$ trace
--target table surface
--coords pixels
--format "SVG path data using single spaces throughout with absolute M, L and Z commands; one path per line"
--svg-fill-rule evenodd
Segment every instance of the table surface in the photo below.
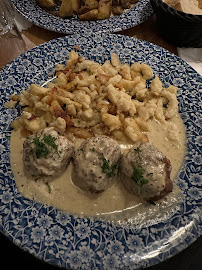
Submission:
M 55 270 L 59 268 L 47 264 L 35 258 L 31 255 L 25 252 L 17 247 L 12 243 L 4 236 L 0 233 L 0 238 L 1 258 L 6 258 L 1 260 L 5 261 L 5 265 L 11 269 L 19 267 L 21 270 L 28 269 L 31 265 L 31 267 L 36 269 L 51 270 Z M 170 259 L 158 265 L 146 269 L 151 270 L 159 270 L 161 269 L 166 270 L 170 269 L 175 270 L 175 269 L 182 270 L 202 270 L 202 235 L 199 239 L 186 249 L 177 255 Z M 175 45 L 171 44 L 162 38 L 159 33 L 155 15 L 152 15 L 148 20 L 141 24 L 130 29 L 124 31 L 118 32 L 121 34 L 131 36 L 151 42 L 160 46 L 176 54 L 177 54 L 177 49 Z M 33 47 L 50 40 L 59 37 L 63 36 L 63 34 L 56 33 L 51 31 L 40 28 L 34 25 L 29 29 L 21 33 L 25 41 L 27 50 Z

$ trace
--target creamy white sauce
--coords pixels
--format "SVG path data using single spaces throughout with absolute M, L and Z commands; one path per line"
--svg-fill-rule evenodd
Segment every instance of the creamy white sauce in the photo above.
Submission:
M 22 194 L 26 197 L 42 203 L 51 205 L 70 214 L 76 214 L 80 216 L 88 216 L 122 223 L 125 222 L 140 224 L 147 222 L 151 223 L 153 220 L 166 218 L 170 213 L 178 210 L 180 201 L 182 197 L 180 190 L 174 180 L 174 187 L 173 192 L 168 195 L 163 199 L 157 202 L 156 205 L 152 205 L 140 198 L 133 195 L 126 190 L 119 179 L 110 189 L 100 194 L 92 194 L 89 192 L 84 192 L 73 185 L 71 178 L 72 165 L 68 166 L 67 170 L 59 177 L 52 180 L 47 186 L 43 181 L 34 179 L 24 170 L 22 155 L 24 137 L 23 139 L 19 132 L 13 132 L 11 136 L 11 166 L 17 186 Z M 162 124 L 155 121 L 150 121 L 150 125 L 151 131 L 148 133 L 149 141 L 161 150 L 171 162 L 172 166 L 172 173 L 171 178 L 174 179 L 182 164 L 185 153 L 185 129 L 179 114 L 171 120 L 177 125 L 179 131 L 177 140 L 168 140 L 167 136 L 169 128 L 168 123 Z M 120 146 L 124 149 L 132 146 L 123 144 Z M 77 140 L 77 146 L 81 144 L 81 140 Z

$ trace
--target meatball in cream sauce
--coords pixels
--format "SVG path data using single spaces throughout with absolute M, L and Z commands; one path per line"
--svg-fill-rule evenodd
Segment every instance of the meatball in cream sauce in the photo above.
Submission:
M 170 162 L 155 146 L 150 143 L 134 144 L 134 147 L 128 150 L 122 155 L 121 164 L 121 178 L 123 183 L 128 190 L 132 193 L 145 199 L 150 200 L 157 200 L 162 198 L 170 192 L 172 191 L 172 181 L 170 180 L 171 166 Z
M 64 136 L 59 133 L 52 127 L 51 128 L 47 128 L 43 130 L 36 134 L 29 136 L 25 141 L 23 145 L 23 159 L 25 168 L 31 175 L 35 176 L 56 176 L 61 174 L 66 168 L 69 163 L 71 158 L 73 154 L 74 148 L 73 144 Z
M 119 161 L 121 154 L 120 146 L 116 141 L 109 137 L 105 136 L 98 136 L 85 140 L 81 145 L 76 151 L 73 160 L 73 166 L 72 179 L 74 184 L 80 188 L 85 190 L 94 192 L 98 193 L 106 190 L 113 185 L 115 179 L 118 171 Z

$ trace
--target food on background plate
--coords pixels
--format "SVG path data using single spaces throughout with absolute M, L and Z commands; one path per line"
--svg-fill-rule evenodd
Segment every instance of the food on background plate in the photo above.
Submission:
M 36 3 L 41 6 L 45 8 L 52 8 L 56 5 L 55 4 L 54 0 L 36 0 Z
M 85 190 L 98 193 L 106 190 L 114 184 L 115 179 L 116 181 L 118 170 L 119 165 L 119 161 L 121 154 L 121 150 L 119 145 L 116 141 L 109 137 L 105 136 L 98 136 L 85 140 L 76 151 L 73 160 L 73 169 L 72 180 L 75 185 Z
M 202 0 L 163 0 L 165 3 L 177 10 L 182 11 L 186 13 L 197 15 L 202 15 Z
M 183 123 L 178 113 L 177 88 L 171 85 L 164 87 L 158 76 L 154 74 L 153 69 L 144 63 L 134 62 L 130 64 L 121 62 L 115 53 L 111 53 L 111 59 L 102 64 L 87 59 L 72 50 L 65 65 L 56 65 L 56 78 L 44 86 L 31 84 L 27 91 L 23 90 L 20 95 L 12 95 L 6 106 L 11 108 L 18 102 L 22 109 L 22 115 L 11 124 L 14 129 L 11 138 L 11 152 L 12 168 L 18 186 L 24 195 L 39 201 L 53 205 L 67 211 L 95 215 L 102 213 L 114 211 L 127 213 L 141 203 L 144 212 L 148 200 L 159 200 L 165 196 L 168 204 L 172 205 L 173 201 L 177 201 L 176 186 L 173 193 L 174 198 L 168 194 L 172 189 L 172 181 L 181 166 L 185 149 L 185 135 Z M 36 149 L 36 144 L 44 146 L 51 152 L 47 156 L 48 169 L 40 170 L 40 162 L 44 157 L 37 158 Z M 57 140 L 71 141 L 66 148 L 69 154 L 65 155 L 65 166 L 62 162 L 55 171 L 51 166 L 55 159 L 62 161 L 63 157 Z M 25 145 L 25 172 L 20 148 L 16 148 L 15 140 Z M 72 154 L 73 143 L 76 150 L 73 160 L 69 165 L 69 160 Z M 120 168 L 119 159 L 122 154 L 121 171 L 124 178 L 120 179 Z M 58 176 L 49 182 L 47 174 Z M 127 176 L 131 183 L 121 184 Z M 170 160 L 174 168 L 170 178 Z M 136 157 L 127 158 L 128 154 L 133 152 Z M 60 169 L 65 172 L 60 176 L 56 175 Z M 31 171 L 32 178 L 26 174 L 27 169 Z M 154 170 L 161 169 L 156 178 Z M 48 195 L 46 185 L 44 190 L 44 178 L 47 185 L 48 182 Z M 140 156 L 141 150 L 144 157 L 143 162 Z M 77 203 L 71 205 L 75 198 Z M 46 136 L 51 144 L 47 144 Z M 128 175 L 131 169 L 132 175 Z M 29 155 L 28 165 L 26 164 Z M 74 49 L 79 49 L 76 45 Z M 150 165 L 153 169 L 149 170 Z
M 72 17 L 73 13 L 73 8 L 72 1 L 70 0 L 63 0 L 60 7 L 58 14 L 59 16 L 63 18 L 68 17 Z
M 63 0 L 59 1 L 55 0 L 56 1 L 50 0 L 36 0 L 36 3 L 42 7 L 47 9 L 49 10 L 53 9 L 52 10 L 59 5 L 59 11 L 52 11 L 53 13 L 54 14 L 59 16 L 63 18 L 67 18 L 71 17 L 75 14 L 77 15 L 80 20 L 94 20 L 107 19 L 112 15 L 121 15 L 126 9 L 130 9 L 134 4 L 138 2 L 138 0 Z
M 170 178 L 171 168 L 170 160 L 167 159 L 155 146 L 150 143 L 137 143 L 130 149 L 124 152 L 122 156 L 121 163 L 121 178 L 123 183 L 127 189 L 131 192 L 136 195 L 152 201 L 158 200 L 162 198 L 172 191 L 173 184 Z
M 53 127 L 45 128 L 36 134 L 29 136 L 25 141 L 23 145 L 23 158 L 25 169 L 36 179 L 40 177 L 47 176 L 54 176 L 59 175 L 63 173 L 70 161 L 73 154 L 74 148 L 73 144 L 64 136 L 59 133 Z

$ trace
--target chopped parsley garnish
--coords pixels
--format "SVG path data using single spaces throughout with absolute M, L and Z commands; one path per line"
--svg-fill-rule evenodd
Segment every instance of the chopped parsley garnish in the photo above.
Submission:
M 139 147 L 134 149 L 138 155 L 141 153 L 141 149 Z
M 135 181 L 137 184 L 139 189 L 145 184 L 147 184 L 149 180 L 143 176 L 144 172 L 144 169 L 140 166 L 134 166 L 133 169 L 133 176 L 132 174 L 131 179 Z
M 9 140 L 11 139 L 11 136 L 6 136 L 6 139 Z
M 36 182 L 42 177 L 38 176 L 38 177 L 34 175 L 31 176 L 33 177 L 35 182 Z
M 39 140 L 39 136 L 38 138 L 36 134 L 33 140 L 34 145 L 35 145 L 33 149 L 29 152 L 33 154 L 35 153 L 37 158 L 38 159 L 44 157 L 46 157 L 50 152 L 50 151 L 47 146 L 43 142 Z
M 48 193 L 51 193 L 52 191 L 50 184 L 47 182 L 46 181 L 46 185 L 48 189 Z
M 49 153 L 50 155 L 50 147 L 56 151 L 58 154 L 59 155 L 61 154 L 58 151 L 58 147 L 55 142 L 56 140 L 56 138 L 54 137 L 49 134 L 50 135 L 44 136 L 44 137 L 41 141 L 37 135 L 36 134 L 33 140 L 34 146 L 34 148 L 29 152 L 32 154 L 36 154 L 37 159 L 44 157 L 46 157 Z
M 110 161 L 105 158 L 104 155 L 105 154 L 102 154 L 102 158 L 103 164 L 101 167 L 102 168 L 102 172 L 106 174 L 108 177 L 112 177 L 115 176 L 116 172 L 117 166 L 116 164 L 112 165 L 110 165 Z
M 93 147 L 91 150 L 91 151 L 96 152 L 96 149 Z
M 58 146 L 55 144 L 56 138 L 51 136 L 50 134 L 46 136 L 44 136 L 43 141 L 57 151 L 58 150 Z

